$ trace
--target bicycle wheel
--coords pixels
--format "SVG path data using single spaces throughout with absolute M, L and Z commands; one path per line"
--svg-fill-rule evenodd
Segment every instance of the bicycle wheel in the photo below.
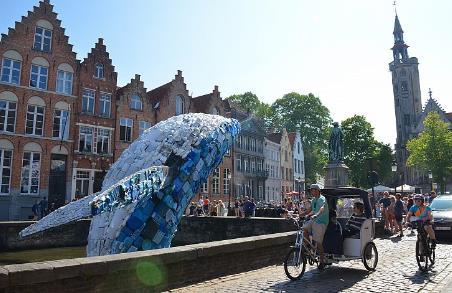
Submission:
M 433 266 L 435 263 L 435 250 L 436 249 L 432 248 L 432 240 L 430 239 L 428 240 L 429 246 L 429 252 L 430 252 L 429 256 L 430 264 L 431 262 L 430 266 Z
M 284 261 L 284 269 L 286 274 L 288 278 L 292 280 L 296 280 L 300 279 L 303 275 L 305 270 L 306 264 L 306 259 L 304 254 L 300 252 L 298 248 L 294 248 L 290 250 L 290 251 L 287 255 Z
M 424 245 L 421 240 L 418 239 L 416 242 L 416 259 L 420 270 L 423 271 L 427 271 L 428 269 L 428 265 L 429 257 L 427 257 L 425 252 Z
M 363 253 L 362 260 L 365 267 L 368 271 L 374 271 L 376 268 L 378 261 L 378 252 L 376 247 L 374 243 L 372 242 L 368 242 L 370 243 L 367 243 L 363 251 Z

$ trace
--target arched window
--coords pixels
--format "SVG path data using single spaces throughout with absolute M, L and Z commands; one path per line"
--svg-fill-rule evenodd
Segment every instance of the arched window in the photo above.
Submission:
M 95 78 L 101 79 L 104 78 L 104 69 L 103 64 L 99 63 L 98 62 L 95 66 Z
M 36 24 L 34 40 L 33 49 L 46 52 L 50 52 L 51 50 L 52 33 L 53 27 L 51 23 L 46 20 L 40 19 Z
M 135 94 L 131 96 L 130 103 L 130 108 L 136 110 L 142 110 L 142 104 L 141 97 Z
M 20 84 L 21 65 L 22 61 L 22 56 L 18 52 L 11 50 L 4 52 L 3 57 L 2 64 L 1 81 L 18 85 Z
M 39 194 L 40 178 L 40 172 L 41 154 L 42 150 L 41 146 L 36 143 L 31 142 L 25 145 L 24 149 L 21 174 L 21 194 Z
M 9 194 L 10 190 L 10 185 L 12 169 L 13 150 L 14 148 L 13 144 L 8 140 L 0 139 L 0 176 L 2 176 L 2 180 L 0 184 L 0 194 Z
M 179 115 L 184 113 L 184 105 L 183 98 L 180 96 L 176 96 L 176 113 L 174 114 Z
M 70 95 L 72 94 L 73 74 L 74 73 L 73 69 L 70 65 L 66 63 L 63 63 L 58 66 L 57 73 L 57 75 L 56 92 Z

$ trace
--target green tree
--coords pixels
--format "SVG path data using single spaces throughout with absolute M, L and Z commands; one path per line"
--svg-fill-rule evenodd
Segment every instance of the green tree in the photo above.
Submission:
M 341 124 L 342 130 L 344 134 L 344 146 L 345 150 L 344 155 L 344 160 L 346 164 L 350 169 L 350 180 L 352 185 L 360 187 L 367 187 L 370 185 L 367 178 L 369 172 L 375 160 L 373 160 L 376 153 L 376 145 L 374 137 L 374 130 L 370 123 L 366 120 L 364 116 L 358 115 L 353 116 L 353 117 L 345 119 Z
M 392 150 L 389 144 L 385 144 L 381 142 L 375 141 L 375 170 L 379 173 L 380 182 L 387 186 L 391 186 L 393 183 L 393 176 L 391 168 L 393 160 Z
M 407 162 L 407 166 L 415 166 L 425 171 L 430 170 L 433 175 L 433 180 L 439 183 L 441 188 L 441 192 L 445 192 L 446 177 L 452 172 L 452 133 L 448 128 L 448 124 L 441 120 L 439 114 L 435 112 L 430 112 L 424 120 L 424 129 L 418 137 L 410 140 L 407 144 L 409 155 Z
M 273 129 L 278 130 L 286 128 L 288 132 L 300 131 L 301 136 L 304 149 L 306 177 L 308 182 L 316 182 L 316 174 L 323 174 L 323 168 L 327 160 L 327 156 L 328 136 L 332 120 L 328 108 L 321 103 L 320 99 L 312 94 L 302 95 L 292 92 L 275 101 L 271 106 L 273 113 Z
M 238 94 L 229 96 L 227 99 L 238 105 L 241 109 L 248 112 L 253 113 L 258 109 L 261 103 L 259 99 L 254 93 L 250 92 L 246 92 L 243 94 Z

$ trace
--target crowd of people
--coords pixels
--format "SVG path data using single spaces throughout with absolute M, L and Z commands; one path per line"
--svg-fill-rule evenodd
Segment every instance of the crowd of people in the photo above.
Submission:
M 410 209 L 414 204 L 414 195 L 416 194 L 411 194 L 402 196 L 399 192 L 394 195 L 390 195 L 389 192 L 384 192 L 382 197 L 378 201 L 375 205 L 375 214 L 377 218 L 381 218 L 384 222 L 384 227 L 387 232 L 393 234 L 399 234 L 399 236 L 403 236 L 403 231 L 402 226 L 405 218 Z M 423 197 L 425 204 L 428 205 L 436 198 L 436 194 L 433 190 L 430 194 L 424 194 Z

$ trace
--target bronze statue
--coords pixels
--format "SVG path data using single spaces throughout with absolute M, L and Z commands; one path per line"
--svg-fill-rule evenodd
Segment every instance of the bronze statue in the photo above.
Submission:
M 334 122 L 329 141 L 329 162 L 342 162 L 343 158 L 343 133 L 341 129 L 339 128 L 339 124 L 336 122 Z

